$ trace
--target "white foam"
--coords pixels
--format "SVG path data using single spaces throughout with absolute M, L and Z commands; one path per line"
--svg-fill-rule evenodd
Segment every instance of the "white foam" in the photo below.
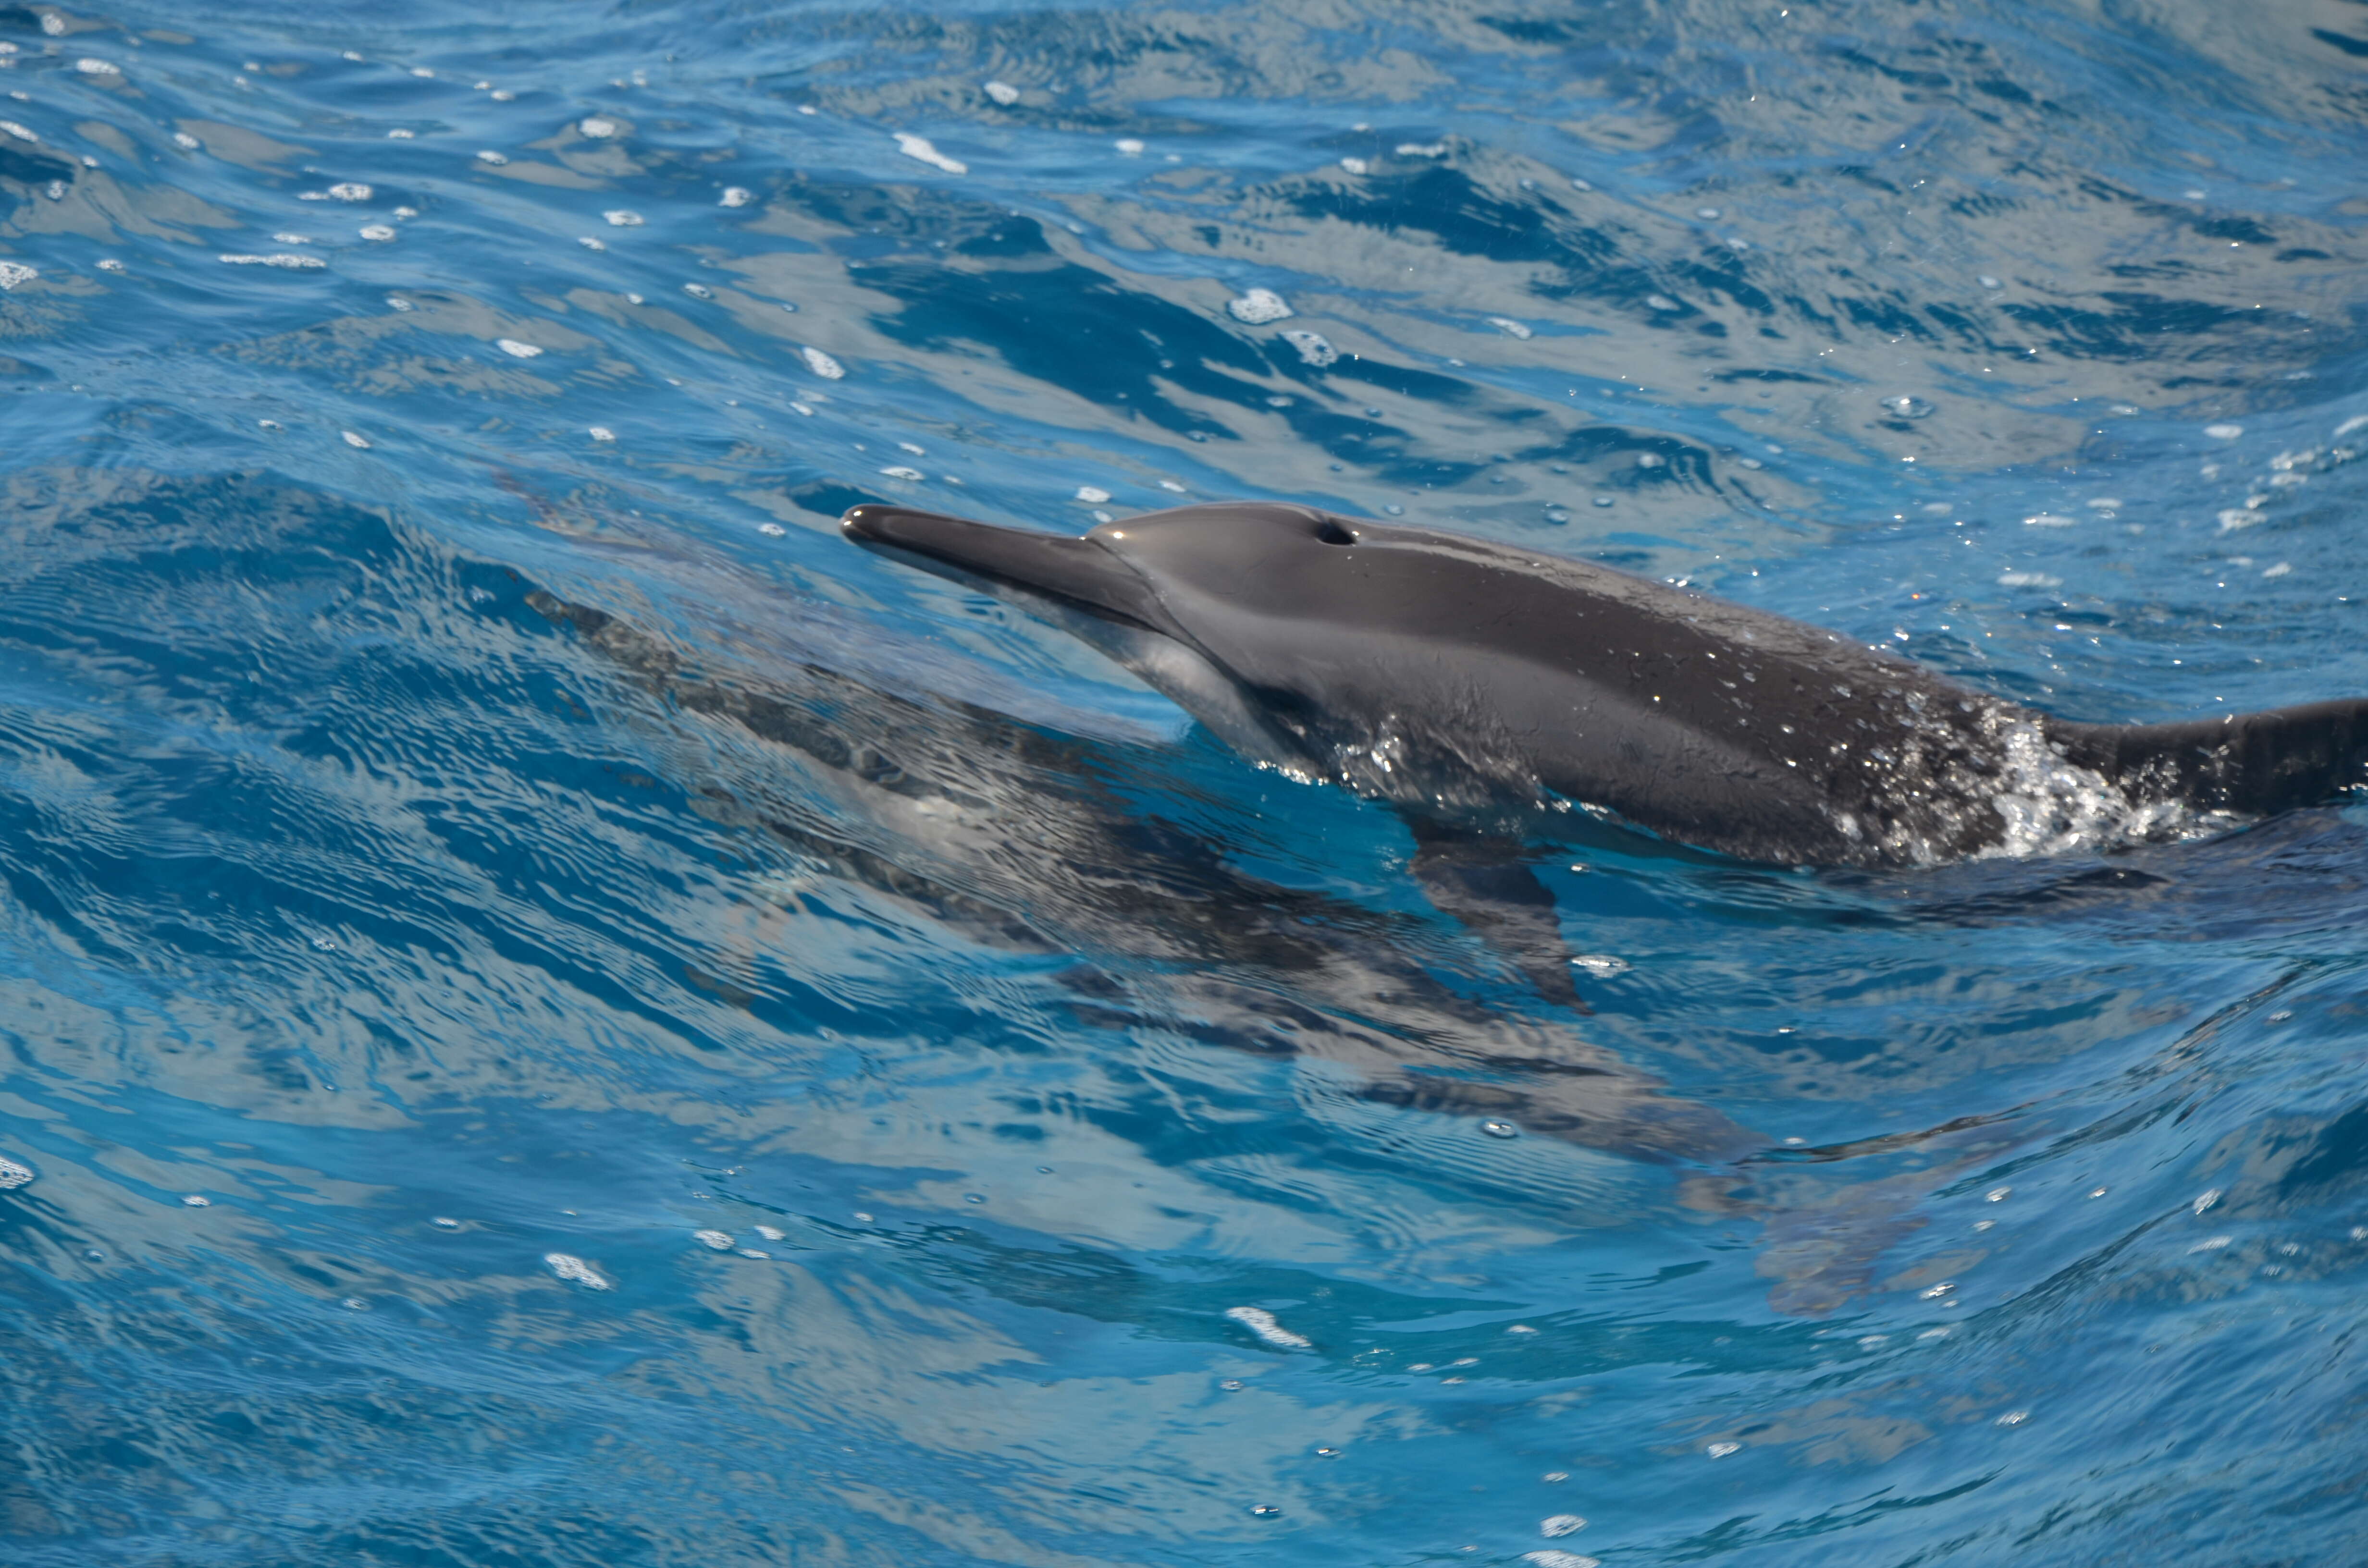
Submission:
M 1017 87 L 999 80 L 990 80 L 983 85 L 983 90 L 989 98 L 996 104 L 1008 107 L 1017 102 L 1020 95 Z
M 1599 977 L 1611 977 L 1626 971 L 1632 967 L 1628 961 L 1614 956 L 1602 954 L 1583 954 L 1570 958 L 1571 964 Z
M 359 433 L 350 430 L 341 431 L 343 440 L 350 447 L 359 449 L 370 449 L 373 444 Z
M 362 227 L 358 231 L 359 237 L 369 241 L 380 243 L 392 242 L 396 236 L 396 231 L 391 226 L 383 224 L 370 224 Z
M 1247 324 L 1262 324 L 1290 317 L 1295 312 L 1278 293 L 1263 288 L 1251 288 L 1240 296 L 1228 301 L 1227 310 L 1234 318 Z
M 102 77 L 121 75 L 121 68 L 108 60 L 93 57 L 85 57 L 74 61 L 74 69 L 80 74 Z
M 1355 157 L 1343 157 L 1338 162 L 1341 168 L 1349 175 L 1360 176 L 1368 174 L 1370 165 L 1366 160 Z
M 1588 1522 L 1584 1517 L 1570 1514 L 1560 1514 L 1544 1518 L 1540 1525 L 1540 1534 L 1549 1539 L 1566 1537 L 1585 1528 Z
M 721 194 L 718 205 L 729 209 L 736 209 L 748 205 L 754 199 L 754 193 L 746 187 L 727 187 Z
M 358 182 L 340 182 L 328 187 L 327 195 L 336 199 L 352 202 L 365 201 L 370 199 L 373 193 L 373 187 L 368 184 Z
M 686 283 L 682 285 L 682 291 L 694 298 L 704 300 L 712 298 L 712 290 L 703 285 L 696 283 Z
M 1145 149 L 1145 144 L 1142 140 L 1132 138 L 1120 138 L 1115 141 L 1113 144 L 1116 151 L 1125 156 L 1139 156 Z
M 2024 527 L 2055 528 L 2074 527 L 2079 519 L 2076 517 L 2043 512 L 2024 517 L 2022 521 Z
M 481 150 L 474 154 L 476 160 L 492 166 L 504 166 L 511 160 L 505 154 L 494 150 Z
M 1397 145 L 1395 150 L 1398 156 L 1435 158 L 1445 156 L 1449 149 L 1442 142 L 1424 143 L 1403 142 Z
M 806 366 L 814 374 L 825 380 L 841 380 L 846 374 L 844 367 L 834 357 L 816 347 L 807 346 L 801 348 L 800 353 Z
M 1601 1568 L 1600 1560 L 1592 1557 L 1554 1549 L 1541 1549 L 1522 1554 L 1522 1561 L 1532 1564 L 1534 1568 Z
M 702 1229 L 692 1233 L 694 1239 L 712 1250 L 723 1251 L 731 1250 L 734 1245 L 734 1238 L 730 1233 L 717 1230 Z
M 41 139 L 28 128 L 18 122 L 7 119 L 0 119 L 0 130 L 20 140 L 38 144 Z
M 1281 1348 L 1310 1348 L 1312 1342 L 1304 1336 L 1281 1327 L 1272 1313 L 1263 1309 L 1250 1306 L 1236 1306 L 1226 1310 L 1224 1316 L 1246 1327 L 1263 1342 Z
M 611 1289 L 610 1282 L 583 1259 L 560 1252 L 545 1254 L 543 1261 L 561 1280 L 577 1282 L 594 1290 L 606 1290 Z
M 1486 319 L 1489 324 L 1508 335 L 1520 340 L 1529 340 L 1532 335 L 1532 330 L 1525 324 L 1510 318 L 1493 316 Z
M 577 129 L 586 137 L 595 139 L 609 139 L 617 135 L 620 128 L 617 122 L 604 117 L 587 117 L 578 123 Z
M 593 441 L 600 443 L 613 442 L 616 438 L 613 431 L 607 426 L 595 426 L 588 428 L 587 434 Z
M 1082 485 L 1076 490 L 1075 498 L 1078 501 L 1089 505 L 1099 505 L 1106 503 L 1110 499 L 1110 493 L 1097 486 Z
M 504 337 L 496 340 L 496 347 L 507 354 L 518 358 L 530 358 L 539 357 L 546 351 L 541 347 L 512 338 Z
M 11 1189 L 27 1185 L 36 1178 L 36 1173 L 28 1166 L 5 1156 L 0 1156 L 0 1190 Z
M 223 264 L 262 266 L 286 269 L 318 269 L 326 266 L 321 257 L 285 253 L 264 255 L 225 253 L 219 256 L 218 260 Z
M 2231 440 L 2240 437 L 2244 433 L 2244 426 L 2238 424 L 2224 423 L 2204 426 L 2203 434 L 2215 439 Z
M 604 220 L 612 226 L 622 227 L 632 227 L 643 226 L 644 220 L 638 212 L 629 210 L 610 210 L 603 212 Z
M 899 150 L 904 155 L 932 165 L 949 174 L 962 175 L 968 173 L 966 165 L 941 153 L 926 138 L 907 132 L 894 132 L 894 137 Z
M 910 482 L 921 481 L 925 477 L 921 472 L 907 466 L 898 465 L 893 465 L 882 468 L 879 472 L 885 476 Z
M 186 151 L 199 151 L 202 145 L 199 138 L 185 131 L 176 131 L 172 138 L 176 145 Z
M 1304 364 L 1320 368 L 1334 364 L 1339 358 L 1338 351 L 1320 334 L 1302 329 L 1287 329 L 1281 335 L 1291 344 Z
M 38 269 L 27 265 L 12 261 L 0 260 L 0 291 L 11 290 L 22 284 L 32 280 L 39 276 Z

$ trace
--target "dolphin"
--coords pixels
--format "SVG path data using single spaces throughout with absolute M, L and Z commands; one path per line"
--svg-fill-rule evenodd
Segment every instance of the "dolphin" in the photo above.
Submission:
M 1175 700 L 1238 752 L 1304 778 L 1334 780 L 1402 807 L 1426 853 L 1458 833 L 1503 836 L 1577 810 L 1746 861 L 1880 868 L 2180 833 L 2311 803 L 2368 780 L 2368 700 L 2349 699 L 2152 726 L 2075 722 L 1952 682 L 1926 666 L 1835 632 L 1596 564 L 1524 547 L 1338 516 L 1304 504 L 1226 503 L 1178 506 L 1064 537 L 888 505 L 860 504 L 843 516 L 846 538 L 1013 599 L 1083 637 Z M 1442 908 L 1489 869 L 1429 878 Z M 1500 884 L 1490 898 L 1500 925 L 1525 896 Z

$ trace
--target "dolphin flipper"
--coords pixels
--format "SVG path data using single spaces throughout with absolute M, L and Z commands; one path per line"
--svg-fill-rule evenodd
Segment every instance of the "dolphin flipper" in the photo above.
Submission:
M 1411 814 L 1406 818 L 1418 848 L 1408 869 L 1434 905 L 1501 950 L 1548 1000 L 1588 1014 L 1593 1011 L 1577 993 L 1553 895 L 1527 864 L 1526 847 L 1520 838 L 1462 831 Z

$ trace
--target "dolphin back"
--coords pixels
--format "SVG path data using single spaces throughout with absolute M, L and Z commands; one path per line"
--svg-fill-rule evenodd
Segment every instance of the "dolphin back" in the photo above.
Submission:
M 2347 699 L 2204 720 L 2149 725 L 2107 725 L 2050 721 L 2047 729 L 2070 761 L 2103 774 L 2135 797 L 2178 801 L 2201 810 L 2258 815 L 2318 803 L 2349 788 L 2368 785 L 2368 699 Z

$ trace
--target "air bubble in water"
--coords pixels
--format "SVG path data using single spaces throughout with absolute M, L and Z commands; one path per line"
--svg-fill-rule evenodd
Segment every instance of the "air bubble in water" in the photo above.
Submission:
M 1599 977 L 1610 977 L 1627 971 L 1632 966 L 1628 961 L 1614 956 L 1600 954 L 1582 954 L 1570 958 L 1571 964 Z
M 895 132 L 894 138 L 900 153 L 908 157 L 929 165 L 949 174 L 962 175 L 967 173 L 967 165 L 939 152 L 928 139 L 912 133 Z
M 1883 406 L 1896 417 L 1904 419 L 1920 419 L 1928 416 L 1935 411 L 1935 405 L 1927 400 L 1911 394 L 1901 394 L 1881 399 Z
M 1480 1131 L 1486 1135 L 1499 1139 L 1511 1139 L 1520 1136 L 1520 1129 L 1513 1123 L 1498 1119 L 1488 1119 L 1480 1122 Z
M 553 1252 L 545 1255 L 543 1261 L 561 1280 L 577 1282 L 594 1290 L 608 1290 L 611 1283 L 583 1259 L 563 1253 Z
M 684 283 L 682 287 L 682 291 L 694 298 L 704 300 L 712 298 L 712 291 L 705 286 L 696 283 Z
M 1297 352 L 1302 361 L 1312 367 L 1321 368 L 1334 364 L 1340 358 L 1338 351 L 1321 334 L 1301 329 L 1288 329 L 1281 335 Z
M 1250 1306 L 1237 1306 L 1226 1310 L 1224 1316 L 1247 1328 L 1264 1343 L 1281 1348 L 1309 1348 L 1312 1342 L 1304 1336 L 1282 1327 L 1272 1313 L 1263 1309 Z
M 431 1224 L 437 1228 L 449 1231 L 460 1229 L 460 1221 L 448 1217 L 439 1216 L 432 1219 Z
M 1252 288 L 1240 296 L 1228 301 L 1227 311 L 1235 319 L 1247 324 L 1262 324 L 1287 318 L 1295 313 L 1278 293 L 1263 288 Z

